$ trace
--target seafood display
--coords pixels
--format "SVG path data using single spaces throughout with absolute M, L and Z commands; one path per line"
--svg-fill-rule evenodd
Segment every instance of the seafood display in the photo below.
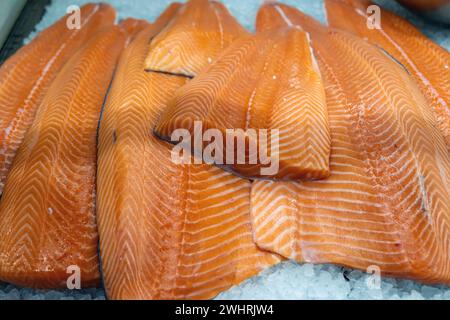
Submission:
M 0 68 L 0 281 L 31 288 L 46 289 L 68 288 L 73 278 L 81 289 L 103 285 L 109 300 L 208 299 L 285 260 L 317 264 L 334 264 L 365 271 L 376 265 L 382 275 L 433 284 L 450 285 L 450 96 L 450 54 L 395 14 L 382 9 L 382 28 L 367 28 L 369 0 L 325 0 L 329 25 L 324 25 L 294 7 L 275 2 L 264 2 L 257 13 L 255 34 L 245 30 L 221 2 L 210 0 L 190 0 L 183 4 L 174 2 L 153 22 L 131 18 L 115 21 L 116 11 L 107 4 L 88 4 L 80 8 L 81 28 L 69 28 L 65 16 L 15 53 Z

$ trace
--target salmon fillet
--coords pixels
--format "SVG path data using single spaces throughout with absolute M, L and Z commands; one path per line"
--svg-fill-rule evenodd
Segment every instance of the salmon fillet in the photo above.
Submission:
M 145 62 L 145 70 L 181 75 L 188 77 L 193 77 L 203 70 L 227 47 L 237 38 L 247 33 L 243 27 L 233 18 L 224 5 L 217 1 L 203 0 L 191 0 L 178 10 L 177 14 L 171 22 L 152 42 L 148 57 Z
M 121 59 L 103 114 L 100 127 L 98 161 L 97 210 L 104 284 L 108 297 L 114 299 L 208 299 L 281 260 L 278 256 L 259 250 L 252 240 L 250 217 L 250 183 L 212 166 L 175 164 L 171 158 L 171 146 L 152 135 L 152 128 L 164 105 L 177 89 L 186 83 L 188 78 L 144 71 L 143 66 L 149 48 L 148 39 L 152 38 L 158 29 L 152 26 L 142 32 L 126 49 Z
M 122 20 L 119 25 L 130 37 L 129 36 L 129 41 L 131 41 L 133 37 L 137 35 L 141 31 L 145 29 L 149 24 L 146 20 L 130 18 L 129 18 Z
M 366 39 L 370 42 L 380 46 L 407 68 L 418 84 L 422 92 L 428 100 L 430 108 L 437 120 L 437 125 L 446 140 L 447 148 L 450 153 L 450 53 L 423 35 L 419 30 L 406 20 L 386 10 L 381 9 L 381 29 L 368 29 L 367 24 L 368 17 L 367 8 L 372 2 L 362 0 L 325 0 L 329 26 L 346 30 Z
M 113 25 L 115 17 L 115 11 L 111 6 L 103 4 L 89 4 L 81 7 L 81 29 L 69 30 L 66 24 L 68 16 L 64 17 L 52 26 L 42 32 L 29 44 L 23 47 L 0 67 L 0 194 L 1 194 L 18 148 L 24 139 L 26 132 L 31 125 L 38 107 L 52 81 L 66 62 L 73 54 L 80 47 L 95 33 L 102 28 Z
M 450 0 L 398 0 L 398 2 L 415 10 L 437 10 L 446 5 L 450 4 Z
M 96 136 L 101 107 L 117 61 L 125 43 L 126 35 L 118 26 L 110 26 L 92 37 L 66 64 L 51 85 L 23 142 L 19 149 L 4 190 L 0 205 L 0 280 L 22 286 L 42 288 L 64 288 L 69 275 L 68 270 L 74 266 L 80 270 L 82 287 L 96 285 L 99 281 L 99 270 L 97 252 L 98 239 L 95 215 Z
M 269 11 L 276 26 L 283 18 L 311 33 L 312 44 L 323 77 L 327 99 L 332 142 L 331 159 L 331 175 L 327 180 L 299 183 L 277 182 L 255 182 L 252 187 L 251 209 L 256 243 L 262 248 L 301 262 L 322 263 L 334 263 L 364 270 L 376 265 L 383 274 L 410 278 L 432 283 L 450 284 L 449 231 L 450 198 L 449 191 L 449 160 L 444 140 L 435 126 L 436 122 L 425 99 L 416 84 L 401 67 L 377 48 L 349 34 L 326 28 L 293 8 L 278 4 L 264 5 L 260 10 Z M 259 26 L 269 28 L 268 20 Z
M 237 40 L 206 70 L 176 93 L 155 127 L 156 135 L 168 141 L 179 143 L 178 137 L 172 138 L 172 133 L 178 129 L 188 130 L 193 137 L 196 130 L 195 122 L 201 123 L 205 134 L 211 129 L 219 130 L 220 136 L 214 137 L 221 142 L 214 141 L 218 150 L 214 156 L 207 151 L 211 146 L 212 139 L 196 145 L 192 140 L 191 145 L 195 154 L 202 154 L 205 160 L 219 165 L 247 178 L 294 179 L 321 179 L 329 176 L 330 139 L 324 89 L 316 62 L 312 55 L 307 34 L 295 28 L 283 28 L 275 31 L 271 30 Z M 237 139 L 227 135 L 228 128 L 241 131 L 236 133 Z M 240 147 L 238 139 L 246 143 Z M 267 135 L 262 135 L 262 129 L 267 130 Z M 266 162 L 265 155 L 272 160 Z

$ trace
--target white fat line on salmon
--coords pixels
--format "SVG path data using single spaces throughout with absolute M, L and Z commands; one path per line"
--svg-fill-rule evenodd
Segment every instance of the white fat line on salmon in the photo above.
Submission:
M 329 21 L 328 14 L 326 6 L 326 4 L 325 0 L 322 3 L 322 11 L 324 14 L 324 21 L 325 25 L 330 25 Z
M 288 27 L 298 29 L 302 31 L 304 30 L 301 27 L 301 26 L 294 24 L 288 17 L 284 11 L 279 5 L 275 4 L 274 6 L 276 10 L 284 21 L 288 26 Z
M 171 133 L 170 141 L 176 144 L 172 150 L 171 157 L 174 164 L 192 164 L 192 155 L 194 155 L 194 164 L 235 165 L 261 165 L 260 174 L 263 176 L 272 176 L 277 174 L 279 170 L 279 129 L 225 129 L 225 139 L 222 130 L 211 128 L 203 132 L 203 123 L 200 121 L 194 121 L 194 136 L 192 137 L 191 132 L 186 129 L 176 129 Z
M 289 27 L 293 27 L 294 25 L 290 19 L 289 19 L 285 13 L 282 8 L 277 5 L 275 5 L 275 8 L 285 22 Z
M 66 41 L 62 43 L 55 54 L 51 58 L 45 66 L 41 74 L 33 86 L 25 100 L 25 105 L 28 105 L 32 100 L 35 94 L 44 78 L 51 69 L 57 60 L 61 55 L 63 51 L 71 40 L 75 38 L 81 28 L 88 24 L 88 23 L 99 9 L 99 5 L 96 5 L 94 10 L 87 16 L 80 29 L 78 29 L 71 34 Z
M 67 267 L 66 272 L 69 276 L 66 281 L 67 289 L 72 290 L 80 290 L 81 288 L 81 270 L 79 266 L 75 265 L 71 265 Z
M 69 30 L 72 30 L 77 29 L 77 30 L 81 29 L 81 10 L 79 6 L 75 5 L 71 5 L 67 8 L 66 12 L 69 16 L 66 20 L 66 25 Z
M 213 10 L 218 22 L 219 32 L 220 30 L 221 47 L 222 49 L 225 48 L 224 42 L 225 44 L 224 37 L 224 30 L 222 22 L 220 15 L 217 11 L 217 9 L 213 2 L 209 4 L 212 6 Z

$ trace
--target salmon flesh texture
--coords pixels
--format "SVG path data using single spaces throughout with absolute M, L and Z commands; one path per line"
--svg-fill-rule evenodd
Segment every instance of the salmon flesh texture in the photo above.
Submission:
M 208 67 L 217 56 L 237 38 L 247 34 L 244 28 L 237 22 L 224 5 L 217 1 L 203 0 L 190 0 L 178 10 L 176 16 L 164 30 L 153 39 L 152 44 L 145 62 L 145 70 L 181 75 L 188 77 L 194 77 L 201 71 Z
M 302 262 L 321 263 L 334 263 L 364 270 L 376 267 L 384 274 L 435 283 L 450 284 L 449 233 L 450 196 L 449 191 L 449 160 L 444 140 L 436 128 L 436 122 L 425 99 L 416 84 L 400 66 L 376 47 L 349 34 L 324 27 L 317 22 L 293 8 L 279 4 L 266 4 L 259 11 L 258 29 L 270 29 L 270 16 L 276 28 L 282 23 L 298 26 L 311 34 L 312 45 L 325 83 L 332 140 L 331 161 L 331 176 L 325 180 L 301 183 L 273 182 L 257 182 L 253 184 L 251 204 L 256 243 L 262 248 Z
M 420 89 L 428 100 L 429 106 L 437 121 L 438 127 L 446 140 L 447 148 L 450 154 L 450 53 L 426 37 L 414 26 L 406 20 L 386 10 L 381 9 L 379 29 L 375 28 L 369 29 L 366 25 L 370 15 L 366 10 L 372 3 L 368 1 L 354 0 L 324 0 L 330 26 L 348 31 L 366 39 L 370 42 L 380 46 L 405 67 L 416 81 Z
M 178 129 L 186 129 L 193 138 L 196 133 L 196 122 L 202 124 L 203 135 L 210 129 L 219 130 L 220 135 L 202 144 L 196 144 L 191 140 L 194 153 L 203 152 L 204 161 L 212 161 L 246 178 L 262 178 L 284 180 L 311 179 L 320 179 L 329 177 L 330 138 L 324 90 L 319 70 L 312 54 L 307 34 L 295 28 L 284 28 L 276 30 L 270 30 L 236 40 L 207 70 L 201 73 L 188 84 L 176 92 L 175 96 L 168 102 L 166 109 L 155 127 L 156 134 L 166 140 L 173 141 L 172 134 Z M 208 151 L 212 144 L 217 148 L 216 153 L 211 155 Z M 229 129 L 234 129 L 237 139 L 228 135 Z M 242 145 L 237 140 L 245 141 Z
M 68 29 L 67 24 L 68 15 L 62 18 L 52 26 L 42 32 L 29 44 L 23 47 L 3 64 L 0 69 L 0 194 L 1 194 L 17 151 L 34 119 L 36 112 L 53 80 L 64 65 L 77 50 L 86 43 L 91 36 L 101 29 L 113 25 L 115 17 L 115 11 L 111 6 L 104 4 L 87 4 L 80 9 L 81 29 Z

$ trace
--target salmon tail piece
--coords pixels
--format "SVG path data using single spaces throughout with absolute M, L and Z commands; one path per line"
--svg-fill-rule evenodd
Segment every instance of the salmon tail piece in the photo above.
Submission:
M 279 14 L 274 14 L 277 13 L 278 7 L 282 5 L 276 2 L 269 1 L 265 1 L 261 6 L 257 13 L 256 22 L 256 32 L 262 32 L 279 28 L 284 28 L 290 25 L 286 21 L 283 16 Z
M 99 284 L 99 267 L 97 253 L 97 245 L 98 239 L 95 215 L 96 135 L 101 108 L 118 58 L 125 44 L 126 34 L 117 26 L 110 26 L 95 34 L 66 64 L 52 83 L 19 149 L 4 190 L 0 205 L 0 280 L 22 286 L 40 288 L 66 288 L 79 282 L 83 288 Z
M 169 24 L 183 5 L 181 3 L 173 2 L 167 7 L 164 11 L 156 20 L 153 24 L 156 29 L 161 31 L 164 28 Z M 157 35 L 158 34 L 154 34 L 153 37 Z
M 155 133 L 162 138 L 173 143 L 179 143 L 178 136 L 173 140 L 172 135 L 179 129 L 188 130 L 192 138 L 196 136 L 197 124 L 201 124 L 204 134 L 218 129 L 218 137 L 197 146 L 193 138 L 189 141 L 194 153 L 202 155 L 203 161 L 212 161 L 218 165 L 247 178 L 261 178 L 281 180 L 303 180 L 322 179 L 329 176 L 330 138 L 325 96 L 320 74 L 310 48 L 307 34 L 294 28 L 285 28 L 278 30 L 271 30 L 236 40 L 207 71 L 199 75 L 176 93 L 155 127 Z M 209 151 L 214 145 L 215 154 Z
M 104 283 L 109 299 L 201 299 L 212 298 L 222 291 L 280 261 L 278 256 L 259 250 L 253 242 L 250 221 L 250 183 L 212 166 L 177 164 L 171 159 L 171 146 L 153 136 L 152 129 L 164 105 L 174 92 L 189 80 L 185 77 L 143 71 L 143 64 L 149 48 L 148 39 L 154 37 L 155 31 L 150 28 L 140 33 L 123 54 L 105 106 L 99 134 L 97 200 L 98 208 L 97 212 Z
M 280 28 L 290 27 L 302 29 L 302 26 L 306 32 L 317 29 L 317 31 L 324 29 L 324 26 L 319 22 L 313 18 L 306 15 L 300 12 L 295 8 L 291 6 L 276 2 L 269 1 L 263 4 L 258 11 L 256 21 L 256 32 L 263 32 L 267 30 L 272 30 Z
M 310 30 L 309 22 L 301 24 L 304 14 L 292 12 L 292 19 L 311 34 L 311 41 L 325 85 L 332 141 L 331 160 L 331 176 L 325 180 L 303 183 L 258 181 L 252 185 L 251 208 L 255 240 L 259 247 L 300 262 L 321 263 L 334 263 L 364 270 L 376 270 L 386 275 L 410 278 L 430 283 L 450 284 L 449 229 L 450 202 L 449 173 L 450 163 L 444 140 L 435 126 L 435 121 L 421 92 L 405 70 L 374 46 L 348 33 L 329 29 L 325 32 Z
M 379 21 L 374 21 L 372 15 L 367 9 L 372 3 L 365 1 L 358 1 L 326 0 L 325 5 L 330 26 L 345 30 L 366 39 L 370 42 L 382 48 L 391 56 L 404 66 L 416 81 L 421 91 L 428 100 L 429 106 L 437 122 L 438 127 L 445 138 L 448 152 L 450 153 L 450 80 L 450 53 L 426 37 L 414 26 L 406 20 L 380 7 Z
M 180 75 L 187 77 L 193 77 L 203 70 L 227 47 L 237 38 L 247 34 L 244 28 L 233 18 L 224 5 L 217 1 L 201 0 L 191 0 L 178 10 L 176 15 L 169 25 L 153 40 L 147 57 L 145 63 L 145 70 Z
M 68 16 L 61 19 L 52 26 L 43 31 L 29 44 L 20 49 L 1 66 L 0 72 L 0 194 L 1 194 L 17 151 L 24 138 L 26 132 L 33 120 L 37 110 L 49 86 L 67 60 L 82 46 L 87 42 L 90 37 L 101 29 L 113 25 L 115 17 L 115 11 L 111 6 L 103 4 L 89 4 L 81 7 L 81 29 L 68 29 Z

